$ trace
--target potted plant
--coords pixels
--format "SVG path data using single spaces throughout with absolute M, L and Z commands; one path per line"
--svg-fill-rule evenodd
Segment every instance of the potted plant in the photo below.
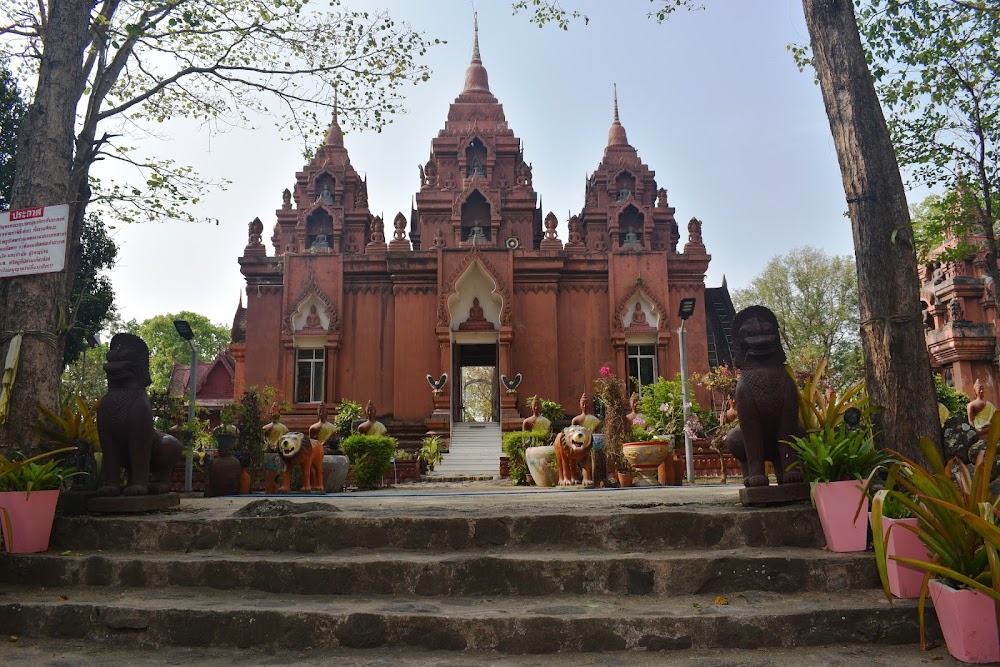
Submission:
M 957 457 L 944 463 L 934 443 L 925 438 L 920 440 L 920 448 L 927 462 L 926 467 L 897 453 L 899 461 L 895 486 L 877 494 L 872 509 L 873 539 L 879 571 L 887 596 L 891 593 L 888 586 L 887 565 L 890 558 L 924 573 L 918 605 L 922 648 L 924 643 L 924 606 L 929 591 L 950 653 L 960 660 L 977 663 L 1000 661 L 1000 640 L 996 607 L 1000 602 L 1000 530 L 998 526 L 997 501 L 989 491 L 990 475 L 1000 436 L 1000 415 L 994 415 L 987 439 L 987 446 L 977 457 L 974 473 Z M 900 526 L 917 536 L 930 554 L 929 560 L 888 555 L 881 528 L 888 498 L 905 506 L 917 519 L 917 526 Z
M 355 480 L 361 489 L 375 488 L 382 483 L 385 474 L 391 465 L 392 454 L 397 448 L 396 439 L 388 436 L 370 436 L 357 433 L 353 433 L 342 442 L 341 447 L 344 452 L 349 458 Z
M 930 557 L 926 546 L 922 543 L 914 530 L 918 525 L 918 520 L 908 508 L 899 501 L 899 495 L 889 495 L 888 490 L 894 488 L 894 483 L 891 479 L 886 482 L 887 488 L 875 493 L 871 500 L 872 510 L 869 514 L 873 532 L 873 542 L 876 546 L 876 550 L 884 549 L 885 556 L 882 560 L 886 567 L 879 573 L 892 596 L 903 599 L 919 598 L 924 576 L 922 571 L 898 562 L 897 557 L 929 561 Z M 909 525 L 911 529 L 903 529 L 903 525 Z
M 77 473 L 71 468 L 64 467 L 55 460 L 42 461 L 63 454 L 74 451 L 74 447 L 66 447 L 28 458 L 12 460 L 0 454 L 0 525 L 6 550 L 13 553 L 33 553 L 47 550 L 60 489 L 66 480 Z
M 442 438 L 435 434 L 429 434 L 422 439 L 420 448 L 418 452 L 418 456 L 421 463 L 421 469 L 425 465 L 429 470 L 433 470 L 435 465 L 439 464 L 443 459 L 443 453 L 441 450 Z
M 852 429 L 842 422 L 834 426 L 827 426 L 818 431 L 807 433 L 805 437 L 794 437 L 788 444 L 797 452 L 799 460 L 791 465 L 802 467 L 806 481 L 812 483 L 813 499 L 819 515 L 828 547 L 832 552 L 865 551 L 867 544 L 867 517 L 862 518 L 860 504 L 867 512 L 867 499 L 864 489 L 864 481 L 876 468 L 888 466 L 897 459 L 885 450 L 876 449 L 870 429 L 866 427 Z
M 218 450 L 220 454 L 224 452 L 228 453 L 233 451 L 239 432 L 236 424 L 237 416 L 236 404 L 230 403 L 224 407 L 220 413 L 220 424 L 212 430 L 212 434 L 216 441 Z

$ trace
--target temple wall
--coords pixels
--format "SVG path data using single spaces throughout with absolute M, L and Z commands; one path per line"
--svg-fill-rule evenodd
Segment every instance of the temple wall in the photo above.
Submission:
M 283 379 L 283 352 L 280 345 L 282 310 L 282 292 L 280 287 L 259 287 L 251 285 L 248 289 L 245 375 L 244 390 L 254 386 L 276 386 L 284 395 L 286 391 Z
M 344 309 L 342 315 L 343 339 L 338 358 L 337 397 L 327 395 L 330 401 L 346 398 L 365 405 L 368 400 L 374 400 L 379 415 L 394 414 L 393 395 L 393 375 L 395 319 L 394 300 L 389 289 L 379 286 L 372 289 L 353 290 L 343 296 Z
M 560 371 L 559 332 L 572 324 L 557 316 L 557 294 L 553 286 L 543 291 L 518 291 L 514 298 L 512 314 L 515 332 L 512 349 L 512 374 L 521 373 L 524 379 L 518 390 L 518 408 L 525 417 L 530 412 L 524 403 L 528 397 L 536 395 L 547 400 L 559 401 L 560 392 L 559 379 Z M 563 364 L 569 363 L 567 359 Z
M 569 415 L 577 414 L 579 399 L 582 393 L 586 392 L 589 398 L 593 396 L 593 384 L 602 365 L 613 363 L 613 352 L 608 333 L 609 309 L 608 292 L 595 285 L 587 288 L 572 287 L 560 291 L 556 311 L 559 323 L 563 323 L 558 332 L 558 354 L 562 360 L 559 369 L 559 395 L 558 400 Z
M 439 353 L 435 329 L 437 314 L 437 295 L 429 290 L 421 292 L 402 292 L 395 297 L 394 365 L 391 385 L 393 412 L 395 418 L 402 420 L 421 420 L 428 416 L 433 409 L 431 388 L 425 379 L 428 374 L 438 377 Z

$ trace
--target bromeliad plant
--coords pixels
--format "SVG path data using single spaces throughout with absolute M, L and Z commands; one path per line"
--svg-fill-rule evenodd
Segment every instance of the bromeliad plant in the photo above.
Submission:
M 863 380 L 858 381 L 839 394 L 830 390 L 823 381 L 827 360 L 823 359 L 812 376 L 808 378 L 802 386 L 797 386 L 799 398 L 799 421 L 808 433 L 832 428 L 842 422 L 845 412 L 852 407 L 860 409 L 863 419 L 867 419 L 876 409 L 870 405 Z M 791 366 L 786 366 L 790 375 L 795 376 Z
M 915 533 L 929 550 L 930 562 L 895 556 L 896 561 L 925 573 L 918 604 L 922 648 L 924 644 L 924 613 L 929 581 L 934 576 L 944 579 L 955 587 L 976 590 L 989 596 L 1000 606 L 1000 524 L 997 506 L 1000 500 L 993 497 L 989 489 L 991 462 L 995 460 L 1000 432 L 1000 414 L 994 416 L 987 439 L 987 447 L 977 458 L 973 474 L 957 457 L 944 463 L 934 443 L 924 437 L 920 441 L 920 448 L 927 462 L 926 467 L 893 451 L 900 462 L 891 468 L 885 489 L 875 494 L 872 504 L 872 533 L 878 568 L 886 593 L 890 598 L 886 570 L 886 548 L 881 526 L 889 501 L 905 506 L 918 520 L 918 527 L 901 526 Z
M 850 480 L 865 481 L 875 469 L 892 465 L 896 460 L 896 456 L 887 450 L 880 450 L 875 447 L 873 436 L 869 428 L 850 429 L 842 422 L 835 426 L 827 426 L 817 431 L 807 433 L 805 437 L 794 437 L 787 443 L 797 452 L 799 460 L 790 467 L 800 466 L 807 482 L 832 482 Z
M 886 575 L 885 542 L 882 538 L 882 521 L 886 514 L 886 504 L 891 501 L 906 507 L 918 520 L 918 527 L 902 526 L 913 531 L 927 547 L 931 561 L 892 557 L 896 561 L 925 573 L 918 603 L 922 648 L 924 643 L 924 608 L 927 597 L 927 586 L 933 576 L 945 579 L 952 587 L 973 589 L 989 596 L 1000 605 L 1000 532 L 997 509 L 1000 499 L 995 499 L 990 492 L 990 475 L 997 455 L 997 442 L 1000 438 L 1000 414 L 994 415 L 984 451 L 977 456 L 974 473 L 958 458 L 945 462 L 932 442 L 926 438 L 920 439 L 920 449 L 927 461 L 927 467 L 894 452 L 901 462 L 890 469 L 885 489 L 876 493 L 872 503 L 872 535 L 880 576 L 887 595 L 889 591 Z

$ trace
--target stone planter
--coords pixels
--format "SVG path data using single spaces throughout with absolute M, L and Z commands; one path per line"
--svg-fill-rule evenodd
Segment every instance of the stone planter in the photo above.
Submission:
M 867 517 L 868 501 L 865 497 L 863 507 L 856 520 L 854 516 L 862 500 L 863 492 L 861 483 L 855 480 L 816 483 L 814 493 L 815 503 L 829 550 L 839 552 L 865 551 L 867 545 Z
M 349 460 L 347 456 L 343 455 L 325 455 L 323 458 L 323 470 L 324 492 L 329 493 L 339 493 L 343 491 L 347 477 L 349 468 Z
M 56 490 L 37 490 L 30 493 L 23 491 L 0 492 L 0 506 L 5 512 L 10 525 L 8 530 L 7 521 L 0 520 L 6 551 L 13 553 L 34 553 L 47 551 L 60 490 Z M 0 512 L 0 519 L 4 517 L 4 512 Z
M 902 564 L 892 559 L 892 555 L 918 560 L 930 561 L 927 548 L 916 534 L 901 526 L 907 524 L 915 527 L 919 524 L 917 518 L 897 519 L 882 517 L 883 537 L 886 541 L 886 570 L 890 591 L 896 598 L 918 598 L 925 572 Z
M 535 447 L 529 447 L 524 450 L 525 461 L 536 486 L 543 487 L 555 487 L 558 481 L 558 475 L 555 465 L 555 448 L 551 445 Z
M 967 663 L 983 664 L 1000 662 L 1000 639 L 998 635 L 996 611 L 993 599 L 979 591 L 954 589 L 939 580 L 930 580 L 929 588 L 935 611 L 942 630 L 948 651 L 954 657 Z
M 651 441 L 623 443 L 622 448 L 623 455 L 630 465 L 637 472 L 636 486 L 656 486 L 660 484 L 658 477 L 658 467 L 667 460 L 673 450 L 673 442 L 665 440 L 653 440 Z

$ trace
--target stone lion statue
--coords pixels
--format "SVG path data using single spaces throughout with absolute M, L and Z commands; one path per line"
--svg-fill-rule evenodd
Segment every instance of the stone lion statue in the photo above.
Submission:
M 97 427 L 103 454 L 103 486 L 96 492 L 101 496 L 135 496 L 169 492 L 170 475 L 182 452 L 182 445 L 175 437 L 155 431 L 153 427 L 153 413 L 146 389 L 152 382 L 149 373 L 149 349 L 139 336 L 120 332 L 112 338 L 104 367 L 108 382 L 108 392 L 101 402 L 97 414 Z M 123 492 L 121 484 L 121 468 L 126 470 L 127 482 Z
M 726 447 L 743 465 L 745 487 L 767 486 L 769 481 L 765 471 L 765 461 L 772 462 L 779 484 L 803 482 L 802 468 L 788 469 L 798 456 L 784 441 L 804 434 L 798 422 L 798 394 L 793 380 L 785 368 L 786 356 L 782 348 L 778 322 L 773 312 L 764 306 L 751 306 L 737 313 L 732 324 L 734 347 L 734 362 L 741 372 L 735 395 L 736 408 L 740 421 L 740 426 L 730 431 L 726 438 Z
M 277 448 L 285 467 L 281 486 L 276 490 L 280 493 L 288 493 L 290 489 L 291 472 L 294 467 L 301 466 L 303 477 L 302 492 L 324 492 L 323 475 L 323 446 L 319 441 L 311 439 L 299 432 L 290 432 L 284 434 L 279 438 Z
M 557 435 L 554 444 L 557 465 L 559 485 L 577 485 L 576 467 L 578 463 L 582 466 L 583 487 L 594 487 L 592 466 L 590 453 L 592 448 L 592 431 L 581 425 L 571 425 Z

